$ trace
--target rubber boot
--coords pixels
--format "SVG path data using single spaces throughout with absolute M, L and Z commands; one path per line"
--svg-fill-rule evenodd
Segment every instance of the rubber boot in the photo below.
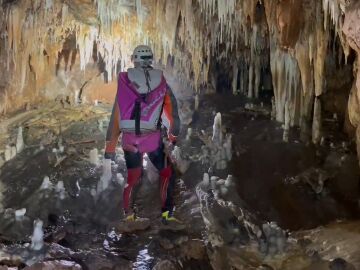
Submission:
M 172 167 L 170 166 L 160 171 L 160 193 L 162 205 L 162 217 L 161 215 L 162 223 L 169 228 L 175 230 L 180 230 L 185 228 L 181 221 L 173 216 L 173 193 L 175 182 L 175 175 Z
M 123 207 L 125 215 L 125 219 L 128 220 L 134 220 L 135 216 L 133 212 L 129 210 L 130 201 L 133 189 L 138 183 L 141 177 L 142 172 L 142 168 L 137 168 L 133 169 L 128 169 L 128 173 L 127 183 L 124 189 L 123 194 Z
M 168 188 L 171 176 L 172 176 L 172 168 L 170 167 L 166 167 L 168 168 L 165 168 L 160 171 L 160 198 L 161 196 L 162 209 L 165 210 L 166 208 L 166 204 L 168 193 Z

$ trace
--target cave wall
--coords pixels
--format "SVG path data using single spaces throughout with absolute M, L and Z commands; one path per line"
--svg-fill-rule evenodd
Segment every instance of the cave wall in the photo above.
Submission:
M 348 44 L 356 51 L 357 55 L 354 65 L 353 69 L 355 78 L 350 94 L 348 105 L 349 119 L 351 124 L 356 130 L 356 134 L 355 136 L 357 144 L 357 150 L 360 161 L 360 98 L 360 68 L 359 70 L 360 62 L 360 57 L 359 59 L 360 51 L 360 2 L 354 1 L 349 4 L 347 11 L 345 15 L 343 30 L 344 34 L 346 35 Z
M 292 126 L 300 126 L 302 139 L 320 143 L 322 136 L 323 111 L 332 108 L 348 120 L 346 131 L 355 130 L 360 146 L 359 111 L 360 72 L 358 68 L 360 45 L 360 3 L 355 0 L 267 0 L 229 0 L 225 2 L 217 0 L 61 0 L 2 0 L 0 7 L 0 66 L 2 71 L 0 75 L 0 113 L 3 114 L 64 95 L 72 102 L 76 102 L 80 92 L 83 101 L 105 100 L 110 102 L 115 93 L 116 74 L 131 65 L 129 57 L 134 46 L 140 43 L 146 43 L 153 47 L 157 62 L 166 65 L 170 56 L 172 64 L 171 71 L 177 75 L 179 81 L 186 81 L 194 93 L 199 94 L 202 89 L 216 88 L 216 67 L 220 62 L 228 76 L 230 91 L 234 94 L 242 93 L 251 98 L 257 98 L 264 87 L 264 75 L 270 69 L 276 109 L 276 120 L 283 123 L 286 130 Z M 337 86 L 332 74 L 343 74 L 348 82 Z

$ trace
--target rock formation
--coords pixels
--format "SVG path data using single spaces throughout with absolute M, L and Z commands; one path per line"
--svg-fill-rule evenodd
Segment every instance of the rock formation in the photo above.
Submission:
M 114 94 L 117 72 L 129 66 L 132 47 L 139 43 L 147 43 L 153 46 L 158 63 L 172 68 L 180 80 L 186 81 L 196 95 L 213 87 L 213 78 L 218 77 L 218 66 L 227 71 L 221 80 L 230 82 L 228 91 L 245 94 L 250 98 L 256 98 L 265 90 L 272 87 L 275 97 L 276 121 L 289 123 L 284 126 L 301 126 L 302 140 L 319 143 L 321 138 L 321 128 L 326 108 L 324 103 L 335 102 L 329 92 L 333 91 L 331 72 L 344 70 L 348 65 L 353 65 L 354 77 L 352 88 L 347 84 L 341 86 L 340 95 L 349 100 L 348 105 L 339 106 L 331 112 L 342 115 L 342 121 L 350 119 L 347 130 L 351 136 L 360 140 L 360 131 L 353 132 L 358 126 L 358 90 L 360 86 L 360 74 L 358 70 L 359 36 L 359 5 L 358 1 L 333 0 L 313 1 L 291 0 L 277 1 L 256 1 L 232 0 L 225 3 L 216 0 L 196 1 L 187 0 L 175 1 L 124 0 L 118 1 L 103 0 L 47 1 L 2 0 L 0 7 L 1 18 L 0 55 L 0 66 L 3 71 L 0 76 L 0 114 L 23 108 L 28 108 L 37 103 L 62 96 L 65 103 L 73 103 L 100 100 L 111 100 Z M 352 80 L 353 73 L 345 72 L 342 80 Z

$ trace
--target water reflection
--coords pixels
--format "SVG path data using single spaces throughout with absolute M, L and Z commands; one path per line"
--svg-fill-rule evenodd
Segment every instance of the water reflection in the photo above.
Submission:
M 137 256 L 136 262 L 133 265 L 133 269 L 136 270 L 147 270 L 151 269 L 151 265 L 153 261 L 154 258 L 149 254 L 148 247 L 150 245 L 146 245 L 143 250 L 140 250 Z

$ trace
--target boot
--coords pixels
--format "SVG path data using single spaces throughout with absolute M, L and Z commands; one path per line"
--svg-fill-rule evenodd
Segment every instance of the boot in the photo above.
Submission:
M 123 205 L 125 216 L 125 220 L 129 220 L 129 221 L 137 219 L 136 218 L 135 213 L 129 209 L 131 197 L 134 188 L 138 183 L 141 177 L 142 172 L 141 168 L 136 168 L 134 169 L 128 169 L 128 174 L 127 183 L 124 189 L 123 194 Z

